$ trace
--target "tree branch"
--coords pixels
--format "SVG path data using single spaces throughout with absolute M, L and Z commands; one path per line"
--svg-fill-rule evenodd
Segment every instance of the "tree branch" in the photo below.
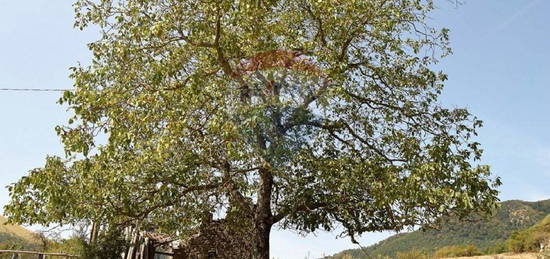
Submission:
M 274 224 L 281 221 L 282 220 L 286 217 L 294 213 L 305 211 L 312 211 L 320 208 L 327 207 L 331 204 L 327 203 L 319 202 L 317 203 L 304 203 L 292 208 L 286 208 L 281 211 L 272 217 L 272 220 L 273 224 Z

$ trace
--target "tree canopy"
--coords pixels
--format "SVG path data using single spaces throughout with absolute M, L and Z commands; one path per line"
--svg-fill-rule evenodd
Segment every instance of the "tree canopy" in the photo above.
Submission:
M 76 27 L 83 29 L 92 26 L 100 30 L 101 38 L 88 45 L 93 54 L 91 65 L 72 67 L 75 90 L 64 93 L 60 101 L 74 113 L 68 124 L 57 128 L 67 153 L 66 158 L 48 157 L 45 167 L 37 169 L 10 187 L 11 201 L 4 210 L 12 221 L 44 224 L 91 220 L 113 225 L 123 225 L 135 222 L 168 232 L 184 235 L 196 227 L 205 213 L 214 213 L 216 218 L 223 218 L 235 212 L 245 218 L 258 241 L 255 250 L 259 258 L 269 258 L 269 230 L 275 225 L 308 233 L 319 229 L 332 230 L 339 226 L 352 238 L 365 232 L 402 229 L 407 226 L 432 224 L 441 215 L 465 215 L 473 211 L 489 211 L 496 206 L 498 178 L 491 178 L 488 166 L 478 164 L 483 152 L 474 138 L 482 123 L 465 109 L 444 107 L 438 101 L 447 75 L 432 69 L 439 58 L 449 54 L 448 30 L 431 27 L 426 19 L 435 6 L 431 0 L 308 1 L 304 0 L 175 1 L 171 0 L 78 0 L 74 5 L 76 12 Z

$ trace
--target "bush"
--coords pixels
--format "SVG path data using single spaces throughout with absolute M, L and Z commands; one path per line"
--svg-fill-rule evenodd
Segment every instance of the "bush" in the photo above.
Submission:
M 120 255 L 128 249 L 129 245 L 128 241 L 124 239 L 124 235 L 119 231 L 115 230 L 111 230 L 104 233 L 99 236 L 97 242 L 94 244 L 89 244 L 85 243 L 82 255 L 82 258 L 89 259 L 97 259 L 116 258 L 120 258 Z
M 538 252 L 540 248 L 540 244 L 547 243 L 550 241 L 550 215 L 543 219 L 542 221 L 527 229 L 519 232 L 515 232 L 511 234 L 507 242 L 507 244 L 509 251 L 514 252 L 520 253 L 525 252 Z
M 540 248 L 540 243 L 546 243 L 550 238 L 550 233 L 545 232 L 533 231 L 524 231 L 520 232 L 514 232 L 510 237 L 507 243 L 508 249 L 509 251 L 518 253 L 529 252 L 538 252 Z
M 526 250 L 525 245 L 526 234 L 521 232 L 515 232 L 510 235 L 510 236 L 507 242 L 508 251 L 512 252 L 521 253 L 525 251 Z
M 43 250 L 47 252 L 61 252 L 79 256 L 84 259 L 103 259 L 120 258 L 121 254 L 129 247 L 128 243 L 124 238 L 120 231 L 108 231 L 100 234 L 95 243 L 90 244 L 85 235 L 76 235 L 70 238 L 66 239 L 53 240 L 47 239 L 43 246 Z
M 420 251 L 415 249 L 407 252 L 399 252 L 396 254 L 396 258 L 399 259 L 428 259 L 430 258 L 426 252 L 424 251 Z
M 499 242 L 489 247 L 485 250 L 485 254 L 489 254 L 487 255 L 494 254 L 499 254 L 503 253 L 508 252 L 507 246 L 506 242 Z
M 476 246 L 472 245 L 456 245 L 454 246 L 449 246 L 443 247 L 439 249 L 434 253 L 434 257 L 439 258 L 451 257 L 472 256 L 482 255 L 482 254 Z
M 82 237 L 76 236 L 66 239 L 56 240 L 52 240 L 44 247 L 44 251 L 48 252 L 65 253 L 73 255 L 82 255 L 86 244 L 86 241 Z

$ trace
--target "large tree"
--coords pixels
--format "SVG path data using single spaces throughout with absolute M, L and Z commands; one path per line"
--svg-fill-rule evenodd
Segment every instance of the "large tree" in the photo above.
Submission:
M 275 225 L 308 233 L 320 229 L 341 229 L 352 238 L 365 232 L 402 229 L 409 226 L 433 224 L 440 216 L 452 214 L 463 216 L 473 211 L 488 212 L 496 205 L 499 180 L 491 178 L 488 166 L 478 164 L 482 151 L 473 138 L 482 123 L 465 109 L 447 109 L 438 102 L 446 76 L 432 69 L 438 58 L 449 54 L 447 30 L 431 27 L 426 19 L 435 6 L 431 0 L 351 0 L 347 1 L 269 0 L 188 0 L 80 0 L 75 3 L 77 28 L 98 28 L 102 37 L 88 46 L 93 53 L 92 65 L 74 68 L 75 91 L 67 91 L 61 99 L 75 114 L 68 124 L 57 129 L 66 148 L 68 159 L 48 158 L 48 163 L 11 187 L 11 202 L 5 209 L 13 221 L 32 223 L 65 223 L 83 219 L 120 224 L 138 222 L 183 235 L 198 225 L 205 213 L 215 213 L 217 218 L 239 215 L 253 238 L 255 258 L 268 259 L 270 230 Z M 241 225 L 232 219 L 233 227 Z

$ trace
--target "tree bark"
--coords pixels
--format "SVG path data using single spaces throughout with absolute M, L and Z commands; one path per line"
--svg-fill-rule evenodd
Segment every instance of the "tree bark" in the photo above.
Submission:
M 256 209 L 254 233 L 255 235 L 255 259 L 269 259 L 270 253 L 270 233 L 273 222 L 271 207 L 271 200 L 273 181 L 273 176 L 270 170 L 262 167 L 259 171 L 260 177 L 257 206 Z
M 95 244 L 97 240 L 99 232 L 99 223 L 97 221 L 93 221 L 90 235 L 90 242 L 91 244 Z
M 256 245 L 255 258 L 253 259 L 269 259 L 270 257 L 270 236 L 271 224 L 264 224 L 260 223 L 260 224 L 256 223 L 255 233 L 255 237 Z

